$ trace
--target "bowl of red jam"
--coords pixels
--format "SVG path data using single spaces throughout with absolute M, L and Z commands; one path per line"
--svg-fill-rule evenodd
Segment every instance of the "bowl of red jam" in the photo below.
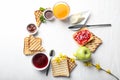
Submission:
M 44 70 L 48 67 L 49 63 L 49 57 L 44 53 L 39 53 L 35 54 L 32 58 L 32 63 L 35 69 L 40 70 Z
M 31 34 L 36 34 L 38 30 L 38 28 L 35 24 L 31 23 L 32 24 L 28 24 L 27 27 L 27 31 Z
M 43 13 L 44 18 L 47 20 L 53 20 L 54 19 L 53 12 L 51 9 L 46 9 Z

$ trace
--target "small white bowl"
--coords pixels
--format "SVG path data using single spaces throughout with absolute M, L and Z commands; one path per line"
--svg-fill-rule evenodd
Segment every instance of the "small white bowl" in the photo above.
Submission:
M 37 54 L 33 55 L 31 62 L 33 66 L 36 70 L 40 70 L 40 71 L 44 70 L 48 67 L 50 59 L 51 58 L 44 53 L 42 52 L 38 52 L 40 53 L 35 53 Z M 34 65 L 33 60 L 37 55 L 41 55 L 39 54 L 45 55 L 47 57 L 48 61 L 45 67 L 39 68 Z
M 50 9 L 46 9 L 43 13 L 44 18 L 47 20 L 53 20 L 54 18 L 53 11 Z M 52 12 L 52 17 L 51 18 L 47 18 L 45 15 L 47 11 L 48 13 L 48 11 Z
M 38 28 L 35 24 L 31 23 L 33 25 L 35 25 L 36 29 L 34 32 L 31 32 L 27 29 L 28 32 L 32 35 L 36 34 L 38 32 Z M 29 24 L 30 25 L 29 23 L 27 26 L 27 28 Z

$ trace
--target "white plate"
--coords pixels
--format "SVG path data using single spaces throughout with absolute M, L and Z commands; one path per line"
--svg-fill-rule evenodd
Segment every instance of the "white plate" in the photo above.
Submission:
M 90 15 L 90 11 L 85 11 L 80 13 L 84 14 L 83 15 L 83 16 L 85 19 L 79 23 L 77 24 L 85 24 L 87 21 Z
M 75 24 L 70 24 L 72 25 L 85 24 L 87 21 L 90 15 L 90 11 L 84 11 L 77 13 L 81 15 L 83 15 L 81 16 L 85 18 L 79 23 Z M 73 13 L 73 15 L 74 15 L 74 14 Z M 70 17 L 69 16 L 69 18 L 70 18 Z

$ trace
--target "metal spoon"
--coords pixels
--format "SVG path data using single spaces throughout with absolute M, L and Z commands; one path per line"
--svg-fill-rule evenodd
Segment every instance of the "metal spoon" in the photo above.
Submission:
M 48 67 L 46 73 L 46 77 L 48 74 L 51 62 L 52 57 L 55 55 L 55 51 L 53 50 L 51 50 L 49 55 L 50 55 L 51 58 L 50 59 Z

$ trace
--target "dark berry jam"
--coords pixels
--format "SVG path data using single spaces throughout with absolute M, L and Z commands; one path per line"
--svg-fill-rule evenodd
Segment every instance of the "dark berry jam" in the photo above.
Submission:
M 30 24 L 27 26 L 27 30 L 32 33 L 36 31 L 37 28 L 36 28 L 35 24 Z
M 48 62 L 48 58 L 45 54 L 41 53 L 36 54 L 33 58 L 32 61 L 35 67 L 40 68 L 45 68 L 43 67 L 47 66 Z

